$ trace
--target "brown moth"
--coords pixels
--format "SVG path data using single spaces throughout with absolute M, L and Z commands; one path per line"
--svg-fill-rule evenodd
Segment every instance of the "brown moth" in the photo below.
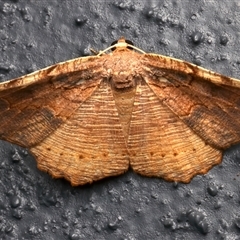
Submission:
M 222 151 L 232 145 L 240 142 L 240 81 L 204 69 L 190 63 L 161 55 L 145 53 L 141 50 L 136 48 L 122 38 L 117 43 L 96 56 L 82 57 L 57 64 L 18 78 L 0 84 L 0 138 L 23 147 L 29 148 L 31 153 L 36 157 L 39 169 L 48 172 L 55 178 L 64 178 L 70 181 L 73 186 L 89 183 L 107 177 L 122 174 L 130 167 L 139 174 L 151 177 L 160 177 L 169 181 L 177 181 L 187 183 L 197 174 L 204 174 L 215 165 L 221 163 Z M 105 54 L 109 49 L 114 49 L 113 53 Z

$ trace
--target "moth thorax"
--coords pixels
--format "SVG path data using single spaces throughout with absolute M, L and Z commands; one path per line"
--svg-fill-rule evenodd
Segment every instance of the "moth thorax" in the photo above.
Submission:
M 122 72 L 118 72 L 112 75 L 111 82 L 113 88 L 117 90 L 123 90 L 125 89 L 134 88 L 136 85 L 135 79 L 133 75 L 129 74 L 129 72 L 120 71 Z

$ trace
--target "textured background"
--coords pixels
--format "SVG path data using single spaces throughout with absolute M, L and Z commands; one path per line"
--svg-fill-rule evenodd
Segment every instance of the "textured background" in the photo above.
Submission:
M 142 177 L 130 171 L 121 176 L 103 180 L 88 186 L 72 188 L 66 180 L 56 180 L 36 168 L 36 161 L 26 150 L 2 141 L 0 151 L 0 239 L 100 239 L 203 239 L 240 239 L 240 203 L 239 174 L 240 148 L 236 146 L 225 152 L 223 163 L 215 167 L 204 176 L 197 176 L 188 184 L 172 184 L 159 179 Z M 240 5 L 238 0 L 224 1 L 197 1 L 189 0 L 181 1 L 173 0 L 161 1 L 137 0 L 122 1 L 104 1 L 88 0 L 82 1 L 52 0 L 48 1 L 8 0 L 0 2 L 0 77 L 2 81 L 17 77 L 52 64 L 73 58 L 90 54 L 89 47 L 101 51 L 122 35 L 131 40 L 141 49 L 186 60 L 226 75 L 240 78 L 239 36 L 240 26 Z

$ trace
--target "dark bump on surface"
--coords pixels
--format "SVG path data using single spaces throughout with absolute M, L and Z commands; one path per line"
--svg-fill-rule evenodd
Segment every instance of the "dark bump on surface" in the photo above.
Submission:
M 19 153 L 18 151 L 15 151 L 13 155 L 12 156 L 12 161 L 15 163 L 19 163 L 22 159 L 22 158 Z
M 87 23 L 88 19 L 85 17 L 81 17 L 83 16 L 79 17 L 75 20 L 76 25 L 79 27 L 81 27 Z
M 203 42 L 204 38 L 202 33 L 198 31 L 196 31 L 191 34 L 191 39 L 194 44 L 199 44 Z
M 220 44 L 224 46 L 226 46 L 229 40 L 229 37 L 226 35 L 221 35 L 220 38 Z
M 20 206 L 21 202 L 21 199 L 17 196 L 13 195 L 15 196 L 12 196 L 10 200 L 10 204 L 12 208 L 16 208 Z
M 190 224 L 198 229 L 198 231 L 202 233 L 202 234 L 206 234 L 210 232 L 210 225 L 207 219 L 206 214 L 200 211 L 195 210 L 191 209 L 193 210 L 189 210 L 187 214 L 188 218 Z
M 209 183 L 208 187 L 207 188 L 208 193 L 212 196 L 216 196 L 218 193 L 218 188 L 216 184 L 217 183 Z
M 10 72 L 13 68 L 14 67 L 4 64 L 0 64 L 0 74 L 6 74 Z
M 214 205 L 215 210 L 216 209 L 220 209 L 222 206 L 222 202 L 219 200 L 217 200 Z

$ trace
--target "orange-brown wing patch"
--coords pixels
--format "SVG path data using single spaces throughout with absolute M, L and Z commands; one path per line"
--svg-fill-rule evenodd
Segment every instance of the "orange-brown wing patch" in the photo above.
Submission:
M 161 177 L 167 180 L 172 181 L 189 182 L 194 175 L 206 173 L 212 166 L 220 163 L 222 154 L 220 150 L 215 149 L 207 144 L 199 137 L 164 104 L 159 99 L 146 83 L 142 82 L 137 88 L 136 93 L 130 128 L 128 146 L 130 154 L 130 165 L 136 172 L 146 176 Z
M 216 84 L 191 74 L 186 73 L 176 69 L 175 71 L 171 70 L 150 67 L 151 71 L 155 73 L 151 77 L 149 70 L 145 72 L 147 73 L 145 78 L 148 84 L 162 103 L 169 107 L 174 114 L 189 127 L 208 144 L 218 149 L 226 149 L 232 145 L 240 142 L 240 122 L 239 118 L 240 114 L 240 95 L 239 91 L 233 91 L 233 87 L 222 84 Z M 179 66 L 179 70 L 184 66 L 184 62 Z M 222 78 L 227 82 L 227 77 Z M 229 77 L 229 83 L 232 81 Z M 198 70 L 196 66 L 196 71 Z
M 72 114 L 93 92 L 98 86 L 102 80 L 99 76 L 100 72 L 98 59 L 89 57 L 77 59 L 55 65 L 19 78 L 0 84 L 0 138 L 6 140 L 24 147 L 30 147 L 37 144 L 47 137 L 72 115 Z M 82 67 L 79 69 L 79 64 Z
M 128 154 L 122 129 L 119 119 L 118 112 L 116 108 L 111 89 L 106 82 L 103 81 L 95 92 L 83 103 L 75 111 L 70 118 L 43 141 L 30 149 L 37 158 L 39 169 L 49 172 L 54 178 L 63 177 L 70 181 L 72 185 L 82 185 L 88 183 L 110 176 L 118 175 L 126 171 L 129 166 Z

